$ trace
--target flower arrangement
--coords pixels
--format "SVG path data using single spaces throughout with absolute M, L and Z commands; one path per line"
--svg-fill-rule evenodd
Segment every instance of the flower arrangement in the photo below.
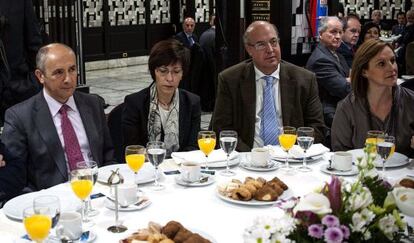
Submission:
M 356 181 L 351 183 L 332 176 L 330 184 L 326 183 L 324 187 L 316 192 L 310 193 L 301 198 L 280 202 L 278 206 L 285 212 L 278 218 L 257 218 L 253 225 L 245 230 L 244 237 L 246 243 L 303 242 L 328 242 L 332 243 L 347 242 L 398 242 L 404 238 L 407 225 L 403 220 L 393 198 L 391 185 L 379 176 L 374 166 L 375 155 L 366 151 L 365 157 L 358 159 L 357 164 L 359 173 Z

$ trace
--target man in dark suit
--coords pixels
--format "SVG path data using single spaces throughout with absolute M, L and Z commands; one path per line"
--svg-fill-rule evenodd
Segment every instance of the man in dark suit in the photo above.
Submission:
M 392 35 L 396 35 L 403 34 L 405 28 L 406 22 L 405 13 L 403 12 L 399 12 L 397 15 L 397 24 L 392 27 Z
M 3 141 L 12 154 L 23 159 L 26 167 L 23 171 L 27 172 L 27 182 L 26 186 L 29 190 L 38 190 L 50 187 L 54 185 L 68 181 L 68 172 L 76 167 L 76 162 L 84 160 L 94 160 L 100 166 L 113 162 L 113 148 L 106 122 L 102 104 L 98 97 L 87 94 L 75 92 L 77 81 L 76 57 L 72 49 L 66 45 L 54 43 L 41 48 L 36 57 L 37 68 L 35 74 L 44 86 L 43 90 L 33 97 L 10 108 L 6 111 L 5 124 L 2 136 Z
M 336 52 L 342 41 L 343 29 L 341 21 L 336 17 L 325 17 L 319 21 L 319 25 L 318 29 L 320 37 L 320 42 L 311 55 L 305 67 L 316 74 L 319 89 L 319 93 L 322 103 L 325 122 L 328 127 L 331 127 L 337 104 L 341 100 L 351 91 L 351 87 L 349 79 L 349 68 L 343 56 Z
M 25 184 L 25 173 L 23 160 L 13 155 L 8 151 L 0 139 L 0 207 L 1 209 L 2 202 L 11 198 L 19 194 Z
M 180 32 L 174 37 L 182 43 L 188 48 L 191 49 L 191 47 L 195 44 L 193 43 L 198 43 L 198 39 L 196 35 L 193 33 L 195 28 L 195 22 L 193 18 L 191 17 L 186 17 L 183 23 L 183 31 Z
M 35 67 L 35 57 L 37 52 L 42 45 L 42 41 L 39 29 L 39 25 L 34 12 L 33 5 L 31 0 L 2 0 L 0 3 L 0 124 L 3 122 L 5 110 L 13 105 L 18 103 L 34 95 L 40 90 L 40 86 L 33 74 Z
M 215 108 L 212 119 L 212 126 L 218 135 L 220 131 L 229 129 L 237 131 L 238 135 L 237 151 L 249 151 L 254 147 L 261 147 L 268 144 L 274 144 L 278 142 L 279 127 L 284 125 L 297 127 L 306 126 L 315 128 L 315 142 L 322 142 L 324 129 L 321 103 L 319 99 L 315 75 L 302 68 L 281 60 L 279 37 L 276 27 L 268 22 L 262 21 L 255 21 L 246 30 L 244 36 L 245 49 L 252 58 L 229 68 L 220 73 L 218 79 L 218 88 Z
M 343 19 L 343 27 L 344 33 L 342 37 L 342 42 L 340 46 L 336 51 L 344 57 L 349 67 L 351 68 L 354 55 L 356 49 L 356 45 L 358 41 L 361 30 L 361 25 L 359 19 L 356 15 L 349 15 Z

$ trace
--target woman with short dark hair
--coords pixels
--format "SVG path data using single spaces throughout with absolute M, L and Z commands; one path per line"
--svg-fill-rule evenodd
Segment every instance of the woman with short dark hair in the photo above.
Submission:
M 366 41 L 370 39 L 373 39 L 378 40 L 380 36 L 380 28 L 376 23 L 372 22 L 367 22 L 362 26 L 361 31 L 359 37 L 359 39 L 357 43 L 357 47 L 358 47 L 364 43 Z
M 188 70 L 190 59 L 190 54 L 188 49 L 178 41 L 173 39 L 159 41 L 151 50 L 148 62 L 149 69 L 153 82 L 149 87 L 138 92 L 125 97 L 125 106 L 122 118 L 122 127 L 124 142 L 124 146 L 136 144 L 145 146 L 148 141 L 164 141 L 167 149 L 167 156 L 176 151 L 185 151 L 197 149 L 197 135 L 200 128 L 201 111 L 200 104 L 200 98 L 196 95 L 184 90 L 178 88 L 180 82 L 183 76 Z
M 413 151 L 412 143 L 414 132 L 414 92 L 410 90 L 397 85 L 398 70 L 394 52 L 390 44 L 377 40 L 369 40 L 362 44 L 356 53 L 352 67 L 351 77 L 352 87 L 352 91 L 338 106 L 335 115 L 332 127 L 332 147 L 334 151 L 355 149 L 364 147 L 367 131 L 372 130 L 380 130 L 395 137 L 396 141 L 396 151 L 409 156 Z

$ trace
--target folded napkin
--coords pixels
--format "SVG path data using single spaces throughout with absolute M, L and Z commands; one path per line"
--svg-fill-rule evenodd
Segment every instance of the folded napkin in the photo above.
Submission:
M 323 155 L 326 152 L 330 152 L 329 148 L 328 148 L 321 144 L 313 144 L 307 151 L 306 155 L 308 158 L 311 157 Z M 289 158 L 294 159 L 303 159 L 304 155 L 303 150 L 298 145 L 294 145 L 289 151 Z M 279 146 L 269 146 L 270 153 L 271 157 L 282 158 L 286 158 L 286 152 Z
M 171 156 L 177 164 L 180 164 L 185 161 L 189 161 L 198 163 L 202 164 L 206 162 L 206 158 L 204 153 L 202 151 L 198 150 L 193 150 L 195 151 L 183 152 L 172 152 Z M 218 149 L 220 150 L 215 150 L 210 153 L 208 157 L 208 163 L 214 163 L 226 161 L 227 156 L 222 149 Z M 232 160 L 238 157 L 239 153 L 235 151 L 230 154 L 230 160 Z

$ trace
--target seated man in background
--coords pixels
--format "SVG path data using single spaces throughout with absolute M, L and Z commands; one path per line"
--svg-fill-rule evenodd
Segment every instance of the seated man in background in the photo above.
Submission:
M 340 46 L 337 50 L 337 53 L 341 54 L 345 59 L 349 67 L 353 66 L 352 65 L 352 61 L 356 50 L 356 45 L 358 41 L 359 35 L 361 31 L 361 25 L 359 19 L 356 15 L 349 15 L 343 19 L 343 27 L 344 33 L 342 37 L 342 42 Z
M 349 68 L 343 56 L 336 52 L 342 41 L 343 29 L 341 21 L 336 17 L 326 17 L 320 20 L 318 29 L 320 37 L 320 42 L 311 55 L 305 67 L 316 74 L 319 90 L 319 95 L 322 102 L 324 119 L 327 126 L 331 127 L 337 104 L 341 100 L 351 91 L 351 86 L 348 78 L 349 74 Z
M 26 171 L 24 169 L 24 164 L 22 160 L 14 156 L 8 151 L 0 139 L 0 209 L 3 202 L 19 194 L 23 188 L 25 184 L 25 175 Z
M 193 33 L 195 28 L 195 22 L 193 18 L 191 17 L 186 17 L 184 21 L 182 27 L 183 27 L 183 31 L 179 32 L 175 37 L 175 39 L 179 40 L 182 43 L 188 48 L 191 49 L 191 48 L 193 44 L 198 42 L 198 40 L 197 36 Z
M 324 138 L 324 128 L 321 104 L 318 95 L 316 79 L 314 74 L 302 68 L 281 60 L 281 55 L 278 32 L 275 26 L 266 21 L 257 21 L 249 25 L 244 34 L 244 45 L 246 50 L 252 58 L 231 67 L 220 73 L 218 79 L 218 88 L 215 108 L 212 117 L 212 127 L 218 135 L 221 130 L 235 130 L 238 134 L 237 151 L 249 151 L 254 147 L 260 147 L 270 144 L 278 144 L 279 127 L 284 125 L 296 127 L 307 126 L 315 128 L 315 143 L 322 142 Z
M 397 24 L 392 27 L 392 35 L 398 35 L 403 33 L 405 28 L 406 22 L 405 13 L 403 12 L 399 12 L 397 15 Z
M 381 10 L 373 10 L 372 15 L 371 13 L 371 18 L 372 22 L 378 25 L 381 31 L 382 30 L 390 30 L 390 26 L 383 21 L 382 18 L 383 17 L 382 12 Z
M 63 44 L 54 43 L 41 48 L 36 57 L 37 68 L 35 72 L 37 77 L 44 86 L 43 90 L 33 97 L 10 108 L 6 111 L 4 128 L 2 136 L 3 141 L 11 153 L 25 161 L 22 173 L 27 172 L 26 185 L 28 191 L 44 189 L 68 181 L 68 172 L 76 168 L 76 163 L 85 160 L 95 160 L 99 166 L 114 162 L 113 157 L 113 148 L 106 122 L 102 104 L 98 97 L 83 93 L 75 92 L 77 81 L 77 71 L 75 54 L 71 48 Z

